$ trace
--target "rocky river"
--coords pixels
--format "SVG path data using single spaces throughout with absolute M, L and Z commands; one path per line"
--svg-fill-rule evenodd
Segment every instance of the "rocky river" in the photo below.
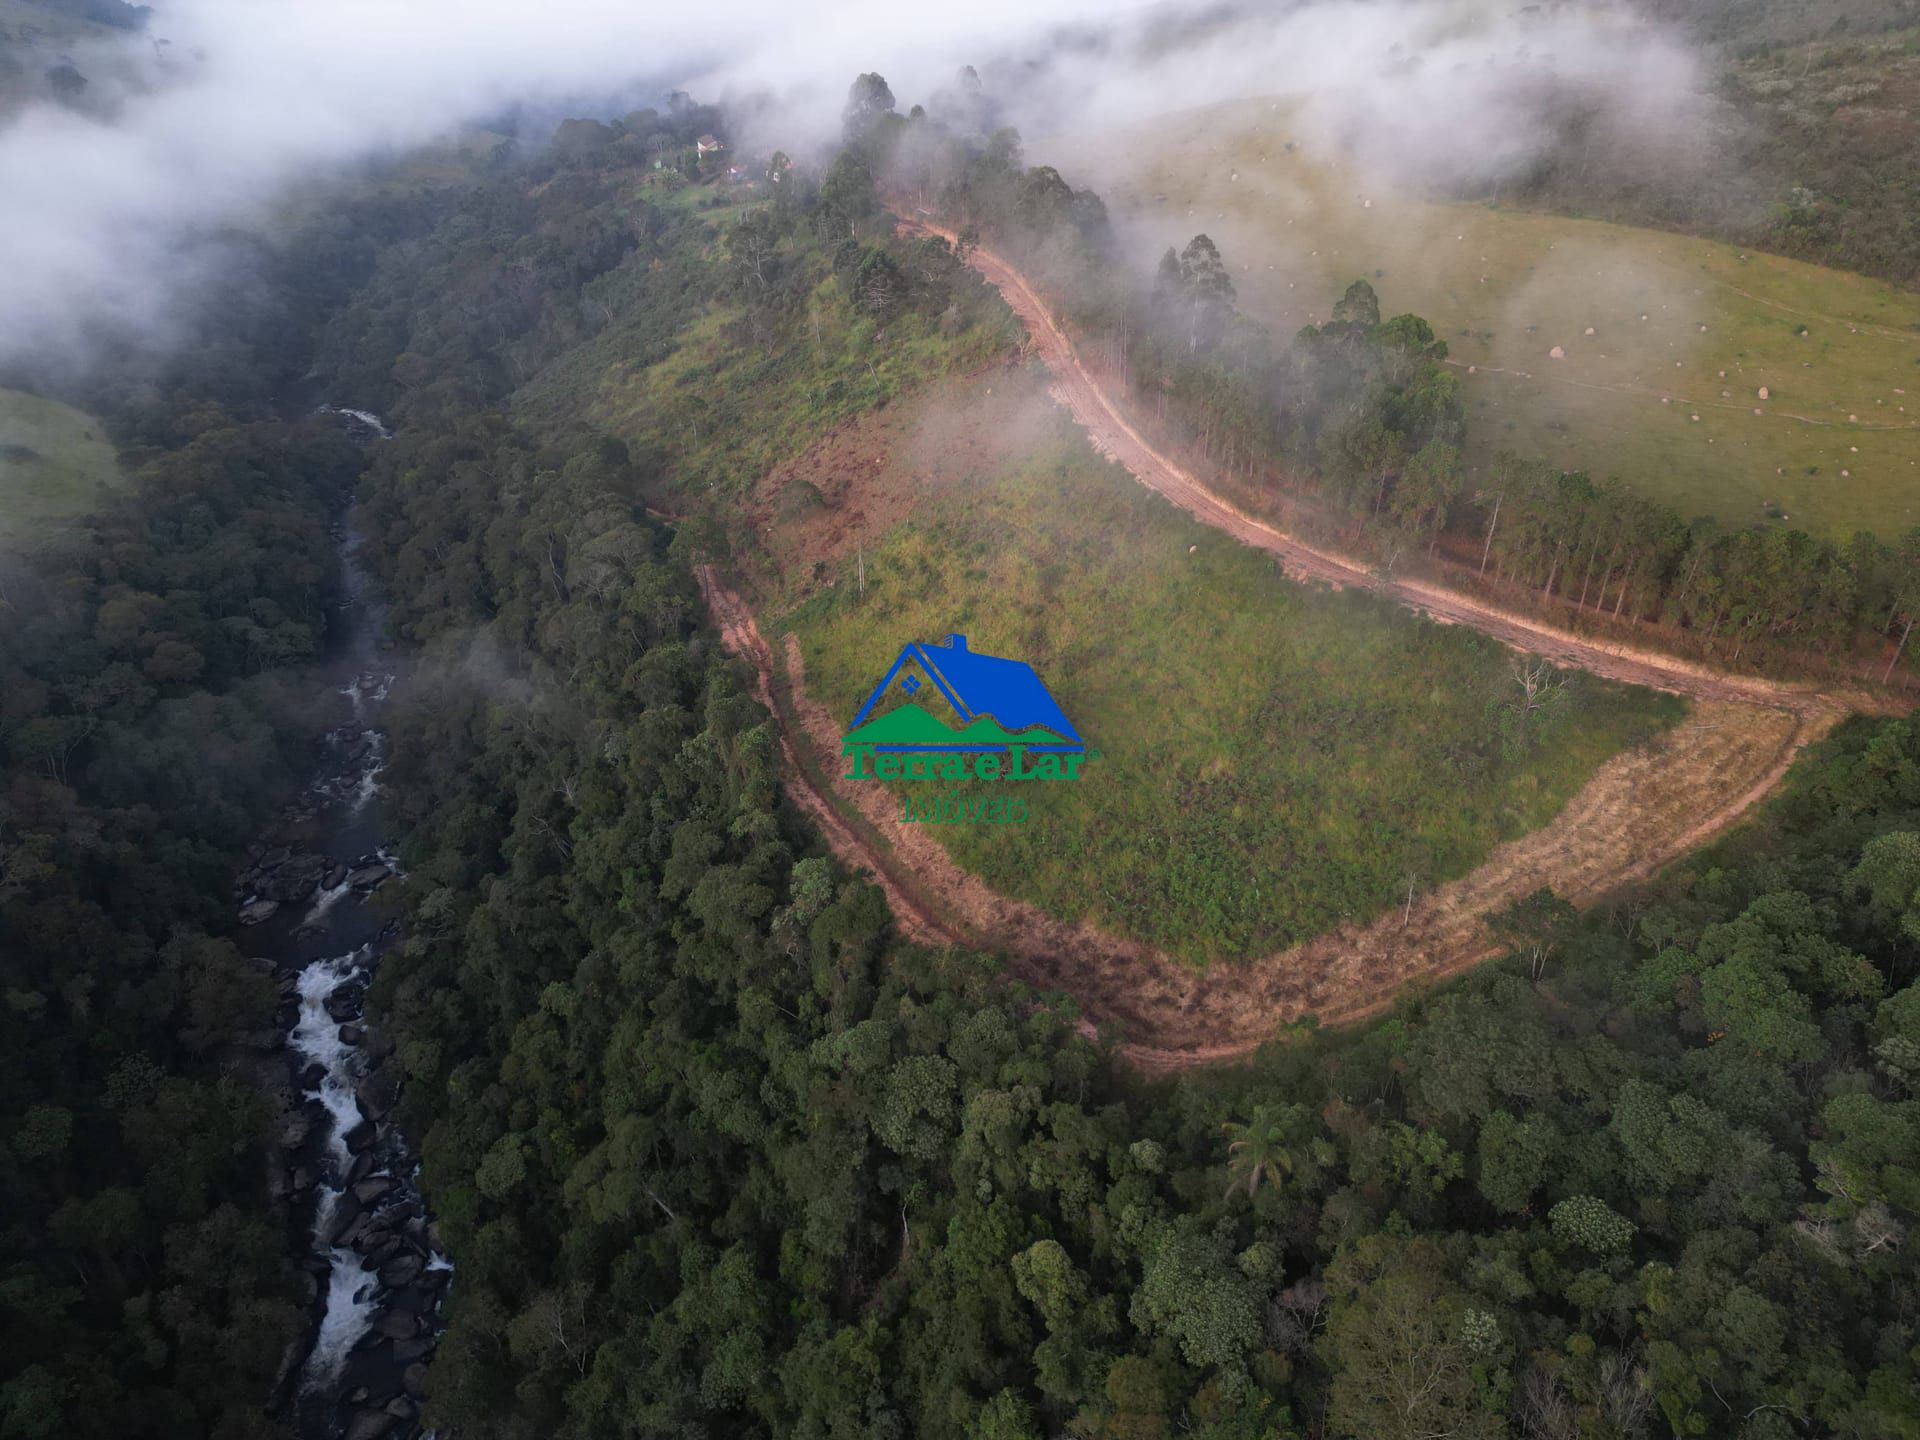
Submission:
M 235 893 L 246 950 L 272 969 L 283 989 L 277 1031 L 257 1046 L 284 1062 L 284 1092 L 277 1063 L 268 1070 L 281 1103 L 278 1158 L 270 1182 L 286 1209 L 300 1264 L 312 1279 L 310 1345 L 287 1358 L 279 1401 L 306 1440 L 402 1440 L 419 1433 L 427 1364 L 442 1326 L 438 1314 L 453 1272 L 414 1181 L 417 1165 L 406 1138 L 389 1120 L 400 1082 L 392 1045 L 362 1014 L 366 990 L 396 934 L 382 896 L 400 875 L 388 839 L 379 781 L 388 742 L 381 723 L 396 677 L 382 645 L 384 610 L 357 559 L 358 537 L 344 526 L 339 536 L 347 596 L 320 684 L 329 694 L 318 772 L 252 851 Z

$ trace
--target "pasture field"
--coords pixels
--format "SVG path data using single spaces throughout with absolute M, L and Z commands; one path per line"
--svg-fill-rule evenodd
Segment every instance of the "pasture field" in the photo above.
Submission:
M 1031 145 L 1032 158 L 1057 165 L 1071 182 L 1099 190 L 1142 266 L 1201 231 L 1215 239 L 1231 269 L 1241 308 L 1283 339 L 1305 324 L 1327 321 L 1333 300 L 1357 277 L 1375 284 L 1385 313 L 1418 312 L 1446 339 L 1469 398 L 1469 464 L 1482 468 L 1502 449 L 1625 482 L 1691 516 L 1711 515 L 1728 524 L 1782 523 L 1837 536 L 1868 528 L 1888 536 L 1920 523 L 1920 295 L 1868 278 L 1686 236 L 1482 205 L 1439 204 L 1382 190 L 1299 139 L 1299 116 L 1278 100 L 1223 105 L 1157 121 L 1147 131 L 1064 137 Z
M 1435 625 L 1381 600 L 1290 583 L 1268 558 L 1195 522 L 1090 452 L 1065 423 L 1020 459 L 932 491 L 917 511 L 863 551 L 864 596 L 845 556 L 835 577 L 770 629 L 792 628 L 802 647 L 809 695 L 846 722 L 905 641 L 965 632 L 973 649 L 1029 661 L 1097 755 L 1077 781 L 1027 783 L 1027 823 L 929 825 L 954 858 L 999 891 L 1158 947 L 1192 964 L 1248 959 L 1388 909 L 1481 863 L 1498 843 L 1545 825 L 1606 759 L 1678 720 L 1679 699 L 1573 675 L 1564 708 L 1523 746 L 1502 742 L 1502 714 L 1516 693 L 1511 653 L 1474 631 Z M 953 787 L 924 782 L 898 787 L 922 802 Z
M 0 389 L 0 542 L 16 539 L 34 527 L 85 512 L 93 505 L 103 486 L 117 485 L 122 478 L 116 452 L 94 417 L 57 402 L 19 391 Z

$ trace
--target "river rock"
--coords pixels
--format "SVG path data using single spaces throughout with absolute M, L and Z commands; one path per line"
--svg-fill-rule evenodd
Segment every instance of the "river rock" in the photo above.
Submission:
M 372 1145 L 376 1136 L 376 1127 L 373 1121 L 364 1119 L 345 1133 L 343 1140 L 350 1152 L 356 1154 Z
M 361 1024 L 351 1022 L 341 1026 L 338 1037 L 343 1044 L 357 1046 L 361 1044 L 365 1035 L 365 1029 Z
M 310 1063 L 301 1070 L 299 1077 L 299 1085 L 303 1091 L 317 1089 L 326 1076 L 326 1067 L 318 1061 Z
M 425 1336 L 395 1340 L 392 1349 L 392 1354 L 396 1363 L 407 1364 L 421 1360 L 430 1355 L 433 1348 L 433 1342 Z
M 392 1415 L 401 1420 L 410 1420 L 417 1412 L 417 1406 L 411 1401 L 399 1395 L 387 1402 L 384 1408 L 388 1414 Z
M 326 856 L 308 852 L 295 856 L 261 880 L 257 888 L 267 897 L 286 903 L 298 902 L 307 898 L 315 891 L 331 863 Z
M 345 1186 L 351 1186 L 366 1178 L 371 1173 L 375 1160 L 371 1151 L 363 1151 L 352 1159 L 344 1181 Z
M 348 867 L 341 863 L 334 863 L 326 873 L 323 883 L 325 889 L 331 890 L 337 889 L 348 873 Z
M 357 1410 L 343 1433 L 343 1440 L 382 1440 L 400 1424 L 400 1419 L 382 1410 Z
M 390 1068 L 370 1072 L 357 1083 L 355 1091 L 356 1099 L 363 1113 L 377 1120 L 386 1117 L 397 1099 L 398 1077 Z
M 344 1243 L 351 1228 L 363 1218 L 362 1208 L 349 1191 L 340 1196 L 336 1203 L 325 1238 L 327 1245 L 339 1245 Z
M 418 1317 L 404 1310 L 391 1309 L 382 1312 L 373 1324 L 373 1333 L 399 1341 L 415 1337 L 418 1327 Z
M 378 862 L 357 867 L 346 876 L 349 884 L 356 889 L 367 891 L 375 889 L 390 877 L 392 871 L 384 864 Z
M 391 1176 L 375 1176 L 361 1181 L 353 1186 L 354 1197 L 363 1205 L 370 1206 L 397 1188 L 399 1182 Z
M 239 923 L 248 926 L 260 924 L 273 917 L 280 907 L 279 902 L 270 898 L 257 898 L 242 906 L 239 912 Z
M 421 1258 L 411 1253 L 404 1253 L 378 1268 L 378 1276 L 381 1284 L 390 1287 L 397 1287 L 410 1284 L 419 1277 L 424 1267 Z
M 406 1366 L 402 1373 L 402 1384 L 408 1394 L 417 1398 L 425 1396 L 428 1371 L 424 1364 L 414 1363 Z M 400 1346 L 396 1345 L 395 1350 L 397 1355 Z
M 362 997 L 362 991 L 352 985 L 343 985 L 330 993 L 325 1002 L 325 1008 L 335 1021 L 344 1023 L 358 1018 Z

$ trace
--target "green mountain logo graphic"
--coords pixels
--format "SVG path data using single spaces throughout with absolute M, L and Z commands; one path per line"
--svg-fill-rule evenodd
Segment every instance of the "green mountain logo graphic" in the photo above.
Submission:
M 907 703 L 843 735 L 843 749 L 864 745 L 919 746 L 1057 745 L 1066 743 L 1060 735 L 1038 724 L 1019 732 L 1009 732 L 991 716 L 981 716 L 958 732 L 916 703 Z

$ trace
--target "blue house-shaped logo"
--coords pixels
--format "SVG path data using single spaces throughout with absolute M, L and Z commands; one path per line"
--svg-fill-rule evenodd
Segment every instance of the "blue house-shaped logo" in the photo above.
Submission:
M 1031 667 L 1027 663 L 971 650 L 965 634 L 950 634 L 937 644 L 910 642 L 904 647 L 858 711 L 843 742 L 843 750 L 868 749 L 881 753 L 1005 753 L 1011 748 L 1040 754 L 1084 754 L 1084 741 Z M 952 708 L 962 723 L 958 730 L 925 711 L 913 698 L 923 689 L 922 674 Z M 869 720 L 888 694 L 906 698 L 907 703 Z

